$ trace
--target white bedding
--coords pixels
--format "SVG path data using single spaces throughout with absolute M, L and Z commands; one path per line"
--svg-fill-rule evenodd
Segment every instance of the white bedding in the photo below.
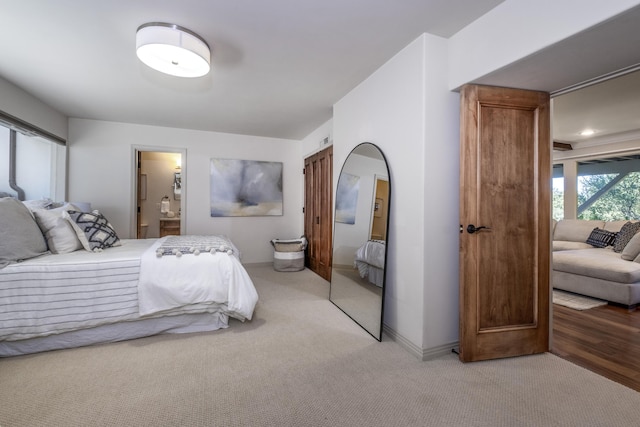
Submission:
M 367 277 L 369 266 L 373 266 L 382 269 L 385 267 L 385 256 L 386 250 L 385 241 L 377 240 L 370 240 L 366 242 L 356 251 L 355 264 L 359 271 L 360 276 L 363 278 Z
M 236 255 L 237 251 L 230 240 L 226 240 L 222 250 L 200 253 L 196 255 L 192 253 L 158 256 L 157 252 L 168 238 L 178 243 L 183 237 L 189 240 L 188 236 L 173 236 L 160 239 L 143 254 L 138 289 L 139 315 L 144 316 L 186 306 L 205 308 L 216 307 L 226 314 L 240 320 L 251 319 L 253 311 L 258 299 L 258 295 L 250 278 Z M 221 240 L 221 236 L 213 236 L 214 239 Z
M 219 327 L 224 327 L 229 314 L 242 320 L 250 319 L 257 300 L 257 292 L 237 257 L 224 253 L 195 255 L 155 257 L 154 248 L 167 238 L 140 240 L 122 240 L 122 246 L 110 248 L 100 252 L 78 251 L 67 254 L 45 255 L 0 269 L 0 342 L 21 340 L 58 334 L 122 322 L 185 313 L 215 313 Z M 139 279 L 145 279 L 146 287 L 154 276 L 161 283 L 185 286 L 185 292 L 178 291 L 176 299 L 175 292 L 161 293 L 160 302 L 153 294 L 150 300 L 144 300 L 143 307 L 150 307 L 148 316 L 141 317 L 139 303 Z M 164 272 L 160 274 L 140 274 L 147 269 L 144 259 L 152 259 L 150 269 L 157 273 L 161 264 Z M 219 284 L 222 288 L 208 289 Z

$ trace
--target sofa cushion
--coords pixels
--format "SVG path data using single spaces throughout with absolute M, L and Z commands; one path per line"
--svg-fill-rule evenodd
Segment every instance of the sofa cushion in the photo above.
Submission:
M 622 252 L 627 245 L 635 234 L 640 230 L 640 222 L 633 223 L 629 221 L 622 226 L 615 239 L 613 245 L 614 252 Z
M 554 240 L 552 243 L 553 251 L 563 251 L 567 250 L 586 249 L 592 248 L 594 247 L 585 242 L 564 241 Z
M 609 221 L 605 222 L 603 228 L 608 231 L 619 232 L 625 224 L 626 224 L 632 221 L 624 220 L 618 220 L 614 221 Z
M 595 227 L 592 231 L 586 241 L 586 242 L 594 247 L 600 248 L 604 248 L 612 245 L 616 237 L 617 233 Z
M 632 261 L 640 262 L 637 258 L 640 254 L 640 233 L 636 233 L 638 234 L 634 235 L 627 245 L 626 245 L 621 254 L 621 258 L 625 260 Z
M 597 278 L 620 283 L 633 283 L 640 282 L 640 263 L 626 261 L 621 258 L 620 254 L 616 253 L 610 248 L 594 248 L 590 249 L 585 249 L 553 252 L 553 270 L 558 271 Z
M 578 242 L 585 242 L 595 227 L 604 228 L 604 221 L 598 220 L 588 220 L 566 219 L 562 219 L 556 224 L 554 233 L 553 240 L 571 241 Z

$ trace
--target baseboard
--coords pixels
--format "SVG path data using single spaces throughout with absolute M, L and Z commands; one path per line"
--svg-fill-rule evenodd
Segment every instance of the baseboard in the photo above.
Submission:
M 458 341 L 453 342 L 439 346 L 425 349 L 419 347 L 414 344 L 396 331 L 384 324 L 383 327 L 383 333 L 389 338 L 397 343 L 411 354 L 421 361 L 426 361 L 449 354 L 453 351 L 456 352 L 459 344 Z

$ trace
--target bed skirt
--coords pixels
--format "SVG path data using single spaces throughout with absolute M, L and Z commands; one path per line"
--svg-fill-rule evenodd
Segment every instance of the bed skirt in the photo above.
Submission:
M 102 343 L 115 342 L 145 337 L 165 333 L 186 333 L 212 331 L 228 327 L 228 316 L 222 313 L 210 313 L 184 314 L 154 318 L 150 318 L 105 325 L 47 336 L 15 341 L 0 341 L 0 357 L 8 357 L 69 348 L 92 345 Z

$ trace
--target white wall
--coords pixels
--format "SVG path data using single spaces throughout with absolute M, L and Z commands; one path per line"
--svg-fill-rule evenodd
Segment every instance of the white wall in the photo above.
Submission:
M 188 234 L 226 234 L 234 241 L 242 253 L 244 263 L 273 262 L 273 250 L 269 242 L 274 238 L 290 238 L 303 234 L 302 197 L 302 178 L 300 141 L 278 139 L 200 131 L 88 120 L 74 118 L 69 120 L 69 200 L 92 202 L 92 208 L 101 210 L 110 221 L 122 238 L 132 238 L 136 231 L 131 229 L 134 165 L 132 146 L 150 146 L 156 151 L 166 148 L 187 150 L 183 160 L 183 185 L 186 201 L 186 206 L 182 216 Z M 284 215 L 271 217 L 210 218 L 209 200 L 210 188 L 209 181 L 210 161 L 211 157 L 283 162 Z
M 425 281 L 423 327 L 423 357 L 451 352 L 451 344 L 458 341 L 459 295 L 459 156 L 459 108 L 459 94 L 449 91 L 448 84 L 449 70 L 442 65 L 447 63 L 448 46 L 444 40 L 426 35 L 424 48 L 425 70 L 424 94 L 425 98 L 425 131 L 423 159 L 425 193 L 424 202 L 424 267 Z
M 311 133 L 301 141 L 301 149 L 303 154 L 303 158 L 306 158 L 319 151 L 326 148 L 333 143 L 333 120 L 330 119 Z M 328 145 L 324 143 L 325 137 L 329 139 Z
M 333 130 L 334 150 L 334 191 L 341 166 L 352 149 L 361 142 L 375 143 L 383 152 L 389 164 L 391 192 L 390 225 L 389 229 L 384 323 L 418 348 L 422 348 L 425 281 L 423 265 L 424 255 L 424 163 L 424 48 L 425 38 L 421 37 L 405 48 L 347 95 L 334 105 Z
M 28 93 L 4 79 L 0 77 L 0 110 L 23 121 L 29 123 L 63 139 L 66 139 L 68 134 L 67 121 L 67 117 L 42 102 Z
M 597 24 L 640 4 L 639 0 L 610 0 L 606 1 L 594 0 L 562 0 L 507 0 L 451 37 L 449 41 L 449 87 L 453 89 L 490 73 Z

